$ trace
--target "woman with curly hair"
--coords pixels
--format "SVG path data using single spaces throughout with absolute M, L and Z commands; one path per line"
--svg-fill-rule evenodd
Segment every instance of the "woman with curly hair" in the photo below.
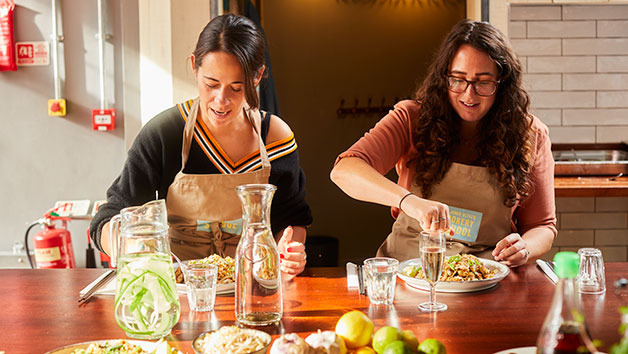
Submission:
M 510 266 L 519 266 L 540 257 L 549 250 L 557 232 L 553 182 L 554 164 L 547 127 L 529 112 L 529 97 L 522 84 L 522 67 L 512 48 L 501 32 L 488 23 L 463 20 L 454 26 L 442 44 L 414 100 L 402 101 L 355 144 L 339 156 L 331 173 L 331 179 L 346 193 L 355 199 L 391 206 L 395 222 L 391 232 L 376 254 L 402 260 L 418 257 L 418 232 L 424 229 L 444 230 L 451 238 L 446 254 L 470 253 L 480 257 L 493 258 Z M 395 183 L 383 176 L 395 166 L 399 182 Z

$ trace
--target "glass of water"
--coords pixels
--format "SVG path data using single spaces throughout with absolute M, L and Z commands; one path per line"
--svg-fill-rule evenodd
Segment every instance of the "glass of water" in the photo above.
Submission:
M 421 231 L 419 238 L 419 250 L 421 261 L 421 270 L 430 286 L 430 296 L 429 301 L 419 304 L 418 307 L 422 312 L 435 312 L 447 310 L 447 305 L 435 301 L 435 290 L 436 284 L 439 280 L 442 272 L 444 262 L 446 247 L 446 240 L 443 233 L 438 231 Z
M 201 312 L 213 310 L 215 301 L 217 284 L 218 268 L 215 264 L 204 264 L 187 264 L 185 267 L 185 279 L 188 301 L 191 310 Z
M 367 294 L 371 303 L 377 305 L 391 305 L 393 302 L 396 283 L 396 275 L 399 263 L 396 259 L 384 257 L 377 257 L 366 259 L 363 264 L 363 269 L 367 287 Z

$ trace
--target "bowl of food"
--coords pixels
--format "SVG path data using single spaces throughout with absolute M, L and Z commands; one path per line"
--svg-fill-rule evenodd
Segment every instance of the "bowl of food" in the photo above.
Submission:
M 235 326 L 224 326 L 215 331 L 211 331 L 202 333 L 193 340 L 193 348 L 196 354 L 242 353 L 243 354 L 262 354 L 266 353 L 271 341 L 271 336 L 265 332 L 253 329 L 246 328 L 242 328 Z
M 235 260 L 228 256 L 224 258 L 215 254 L 205 258 L 182 261 L 182 267 L 184 268 L 189 264 L 213 264 L 218 266 L 217 294 L 226 294 L 234 292 L 235 288 Z M 185 279 L 182 269 L 175 264 L 175 276 L 177 283 L 184 283 Z

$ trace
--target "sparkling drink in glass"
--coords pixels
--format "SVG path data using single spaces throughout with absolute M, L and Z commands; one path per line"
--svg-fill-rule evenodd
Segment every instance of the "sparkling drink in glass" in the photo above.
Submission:
M 126 332 L 129 337 L 139 339 L 154 339 L 161 338 L 169 334 L 172 328 L 178 322 L 180 305 L 172 269 L 172 262 L 169 254 L 139 253 L 121 255 L 118 259 L 118 267 L 115 303 L 115 318 L 119 326 Z
M 377 305 L 390 305 L 393 303 L 396 283 L 396 275 L 399 263 L 396 259 L 384 257 L 367 258 L 364 262 L 364 270 L 367 289 L 367 294 L 371 303 Z
M 435 290 L 436 284 L 439 280 L 442 272 L 444 262 L 446 247 L 446 240 L 443 233 L 438 231 L 421 231 L 419 238 L 419 244 L 421 264 L 425 278 L 430 285 L 430 296 L 429 301 L 419 304 L 418 307 L 422 312 L 435 312 L 447 310 L 447 305 L 435 301 Z

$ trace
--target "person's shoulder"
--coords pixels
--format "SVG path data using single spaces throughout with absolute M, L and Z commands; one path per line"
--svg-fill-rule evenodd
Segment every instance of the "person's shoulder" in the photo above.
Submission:
M 400 109 L 408 112 L 413 114 L 418 112 L 421 106 L 419 102 L 415 100 L 407 99 L 405 100 L 400 101 L 394 105 L 394 109 Z
M 544 123 L 537 117 L 531 114 L 528 117 L 528 118 L 530 122 L 530 128 L 534 135 L 538 137 L 542 137 L 549 136 L 549 130 L 548 126 Z
M 293 133 L 291 129 L 288 124 L 279 117 L 275 115 L 269 114 L 269 127 L 268 134 L 266 138 L 266 142 L 267 144 L 278 141 L 289 139 L 293 137 Z
M 181 128 L 185 125 L 185 121 L 189 113 L 190 107 L 187 102 L 180 103 L 166 109 L 156 115 L 147 122 L 144 128 L 149 131 L 157 131 L 164 130 L 169 131 L 176 128 Z

